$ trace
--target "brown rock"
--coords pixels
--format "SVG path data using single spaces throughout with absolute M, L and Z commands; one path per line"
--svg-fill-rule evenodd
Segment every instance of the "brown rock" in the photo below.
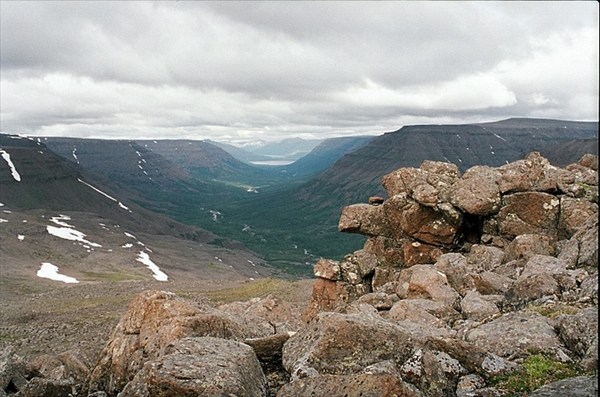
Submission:
M 454 240 L 457 231 L 458 225 L 452 224 L 439 212 L 431 208 L 425 207 L 413 200 L 405 194 L 398 194 L 385 201 L 383 208 L 390 232 L 390 237 L 398 239 L 406 237 L 410 237 L 422 242 L 438 246 L 451 245 Z
M 354 375 L 323 375 L 299 379 L 295 380 L 281 388 L 276 397 L 294 397 L 317 396 L 342 397 L 420 397 L 423 395 L 415 387 L 402 381 L 399 377 L 388 374 L 358 374 Z
M 554 252 L 554 248 L 552 239 L 545 235 L 533 234 L 518 235 L 505 249 L 505 261 L 507 262 L 520 259 L 528 259 L 535 255 L 552 255 Z
M 401 328 L 389 322 L 384 321 L 376 314 L 363 313 L 359 314 L 321 313 L 305 328 L 290 338 L 285 344 L 283 350 L 283 365 L 294 379 L 321 374 L 355 374 L 361 372 L 365 367 L 384 360 L 392 360 L 399 365 L 411 355 L 411 344 L 410 335 Z
M 118 396 L 123 397 L 146 397 L 161 396 L 166 397 L 193 396 L 219 397 L 225 395 L 250 396 L 266 396 L 266 380 L 253 350 L 250 346 L 235 341 L 209 337 L 185 338 L 175 342 L 167 348 L 164 355 L 155 360 L 147 362 L 144 366 L 126 386 Z
M 314 272 L 315 276 L 321 278 L 334 281 L 340 280 L 341 272 L 340 265 L 338 261 L 326 259 L 321 259 L 314 265 Z
M 382 206 L 375 206 L 367 204 L 355 204 L 343 208 L 338 225 L 339 232 L 358 233 L 371 236 L 384 235 L 387 229 Z
M 431 265 L 415 265 L 413 267 L 403 270 L 400 275 L 396 292 L 401 299 L 416 299 L 421 298 L 426 299 L 430 299 L 437 302 L 441 302 L 452 307 L 456 305 L 460 296 L 449 284 L 446 275 L 438 271 Z
M 467 213 L 475 215 L 490 215 L 496 213 L 500 208 L 501 197 L 498 185 L 501 175 L 496 169 L 486 166 L 475 166 L 466 171 L 461 178 L 456 181 L 451 189 L 452 195 L 450 200 L 451 204 Z
M 561 171 L 549 164 L 548 160 L 541 156 L 539 152 L 531 152 L 522 160 L 518 160 L 498 168 L 501 177 L 498 183 L 501 194 L 507 193 L 529 191 L 552 191 L 556 190 L 558 181 L 561 175 Z
M 589 221 L 598 218 L 598 206 L 596 203 L 592 203 L 586 200 L 567 197 L 562 197 L 560 201 L 560 217 L 558 226 L 563 237 L 569 238 L 572 236 Z
M 499 309 L 494 303 L 487 300 L 477 291 L 469 291 L 464 297 L 461 302 L 462 315 L 467 319 L 479 321 L 497 314 L 501 312 Z
M 539 192 L 522 192 L 503 196 L 503 205 L 499 212 L 497 217 L 499 226 L 499 232 L 511 238 L 524 234 L 544 234 L 556 239 L 561 200 L 550 194 Z

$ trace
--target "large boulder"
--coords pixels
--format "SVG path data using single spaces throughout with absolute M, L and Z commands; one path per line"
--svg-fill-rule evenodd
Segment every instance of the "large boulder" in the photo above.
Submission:
M 159 358 L 146 362 L 144 366 L 124 388 L 118 397 L 150 397 L 159 396 L 166 397 L 195 396 L 218 397 L 226 395 L 245 396 L 266 396 L 266 380 L 252 347 L 236 341 L 210 337 L 195 337 L 180 339 L 167 347 L 163 355 Z
M 367 366 L 390 359 L 400 366 L 412 353 L 412 342 L 410 334 L 399 326 L 381 319 L 376 313 L 365 314 L 321 313 L 303 329 L 290 338 L 285 344 L 283 350 L 283 365 L 293 378 L 330 374 L 335 375 L 360 373 Z

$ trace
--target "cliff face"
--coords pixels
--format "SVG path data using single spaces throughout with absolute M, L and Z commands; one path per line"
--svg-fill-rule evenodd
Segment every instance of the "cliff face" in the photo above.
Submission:
M 554 167 L 536 151 L 519 160 L 498 167 L 476 166 L 463 171 L 450 162 L 425 161 L 417 168 L 400 168 L 384 176 L 381 182 L 389 198 L 371 197 L 368 203 L 346 206 L 339 221 L 339 230 L 369 236 L 364 248 L 346 256 L 342 261 L 323 259 L 316 264 L 312 299 L 301 313 L 274 296 L 212 308 L 183 300 L 170 293 L 148 291 L 138 296 L 130 305 L 85 381 L 91 395 L 127 396 L 236 395 L 269 396 L 404 396 L 408 397 L 477 396 L 582 396 L 597 395 L 598 315 L 598 156 L 586 155 L 579 162 L 563 168 Z M 546 369 L 532 377 L 531 367 L 542 362 Z M 508 379 L 521 381 L 518 389 Z

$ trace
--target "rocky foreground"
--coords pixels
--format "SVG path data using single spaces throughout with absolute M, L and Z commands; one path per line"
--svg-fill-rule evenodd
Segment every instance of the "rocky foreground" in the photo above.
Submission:
M 389 198 L 371 197 L 369 203 L 351 205 L 342 211 L 339 230 L 369 236 L 364 248 L 339 261 L 321 259 L 315 266 L 316 277 L 311 298 L 302 312 L 275 295 L 215 307 L 197 300 L 187 300 L 165 291 L 144 291 L 134 298 L 93 365 L 89 366 L 72 352 L 25 361 L 7 349 L 0 358 L 0 396 L 198 396 L 402 396 L 406 397 L 469 396 L 597 396 L 598 323 L 598 158 L 587 154 L 576 164 L 557 169 L 536 152 L 523 159 L 497 168 L 477 165 L 461 175 L 454 164 L 425 161 L 420 168 L 403 168 L 386 175 L 382 181 Z

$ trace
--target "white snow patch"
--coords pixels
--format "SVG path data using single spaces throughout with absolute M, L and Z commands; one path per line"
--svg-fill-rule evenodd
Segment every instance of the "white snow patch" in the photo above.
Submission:
M 37 277 L 46 278 L 56 281 L 61 281 L 67 283 L 80 283 L 77 279 L 72 277 L 60 274 L 58 270 L 58 267 L 48 262 L 44 262 L 41 266 L 37 273 Z
M 19 241 L 23 241 L 25 238 L 25 236 L 23 235 L 17 235 L 17 237 Z
M 137 240 L 137 238 L 133 235 L 127 232 L 124 232 L 125 237 L 126 236 Z
M 2 149 L 0 149 L 0 153 L 1 155 L 7 163 L 10 169 L 11 169 L 11 173 L 14 179 L 19 182 L 21 181 L 21 177 L 10 158 L 10 154 Z
M 504 141 L 508 141 L 506 139 L 500 136 L 495 133 L 493 133 L 494 136 Z
M 76 154 L 77 149 L 78 148 L 74 147 L 72 153 L 73 156 L 77 163 L 78 164 L 79 164 L 79 160 Z
M 5 205 L 2 203 L 0 203 L 0 207 L 3 207 Z
M 59 237 L 67 240 L 76 241 L 87 244 L 94 247 L 101 247 L 101 245 L 96 243 L 91 242 L 85 239 L 86 235 L 79 231 L 71 228 L 63 227 L 47 226 L 47 230 L 49 234 Z
M 121 202 L 97 188 L 90 184 L 78 178 L 77 180 L 82 183 L 108 198 L 113 201 L 118 203 L 120 207 L 131 212 L 128 207 L 124 206 Z
M 123 248 L 129 248 L 133 247 L 133 244 L 129 243 L 127 243 L 121 246 Z
M 153 273 L 154 278 L 159 281 L 167 281 L 168 277 L 165 273 L 161 271 L 159 267 L 152 261 L 147 253 L 141 250 L 136 260 L 146 265 Z
M 3 218 L 0 218 L 0 223 L 5 223 L 9 221 Z
M 62 221 L 65 220 L 71 220 L 71 216 L 70 218 L 69 216 L 60 214 L 59 216 L 53 217 L 50 218 L 50 221 L 60 226 L 62 226 L 70 228 L 74 228 L 74 226 Z
M 13 212 L 9 210 L 8 210 L 3 210 L 4 213 L 8 213 L 9 214 Z

